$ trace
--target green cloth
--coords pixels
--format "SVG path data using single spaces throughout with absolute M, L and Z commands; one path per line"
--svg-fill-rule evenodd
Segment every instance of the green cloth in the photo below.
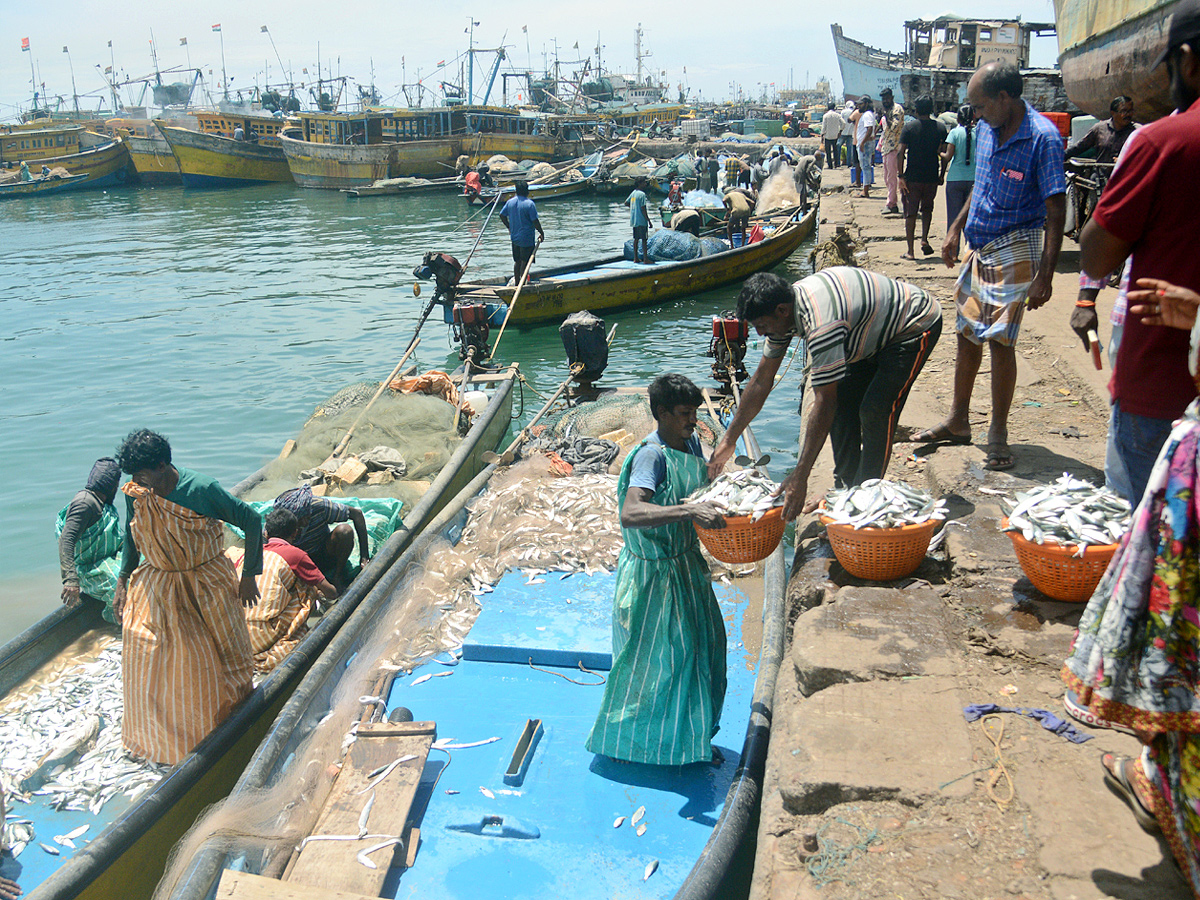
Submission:
M 586 745 L 589 751 L 620 760 L 661 765 L 675 765 L 711 761 L 711 738 L 717 731 L 726 688 L 726 638 L 722 617 L 693 525 L 688 521 L 643 529 L 621 529 L 625 543 L 618 561 L 613 613 L 613 660 L 600 710 Z M 667 475 L 650 502 L 660 506 L 676 505 L 708 479 L 703 458 L 663 446 Z M 618 481 L 618 498 L 622 505 L 628 489 L 633 460 L 646 445 L 644 440 L 625 460 Z
M 175 465 L 179 477 L 177 485 L 165 499 L 201 515 L 219 520 L 237 527 L 242 534 L 248 529 L 257 533 L 258 538 L 247 546 L 243 571 L 250 576 L 262 573 L 262 519 L 251 507 L 228 492 L 214 479 Z M 126 530 L 120 571 L 126 576 L 132 573 L 141 558 L 132 536 L 131 525 L 135 512 L 134 498 L 126 495 L 127 511 Z
M 339 497 L 327 499 L 346 506 L 359 509 L 363 512 L 368 534 L 370 552 L 373 558 L 379 549 L 401 525 L 403 520 L 404 505 L 401 500 L 394 498 L 370 498 Z M 274 500 L 252 501 L 247 504 L 265 520 L 266 515 L 274 508 Z M 347 563 L 356 574 L 360 564 L 359 548 L 356 540 Z M 239 539 L 244 540 L 244 536 L 238 528 L 229 526 Z
M 74 551 L 75 566 L 81 592 L 104 602 L 103 617 L 110 622 L 117 622 L 112 606 L 119 568 L 119 557 L 122 547 L 121 530 L 118 513 L 113 505 L 104 503 L 100 520 L 84 530 L 76 540 Z M 58 513 L 55 532 L 57 538 L 62 534 L 70 503 Z

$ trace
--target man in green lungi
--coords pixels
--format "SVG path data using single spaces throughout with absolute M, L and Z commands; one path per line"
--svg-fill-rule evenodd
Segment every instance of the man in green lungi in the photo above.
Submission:
M 726 686 L 726 637 L 722 618 L 692 522 L 707 528 L 724 528 L 724 517 L 712 503 L 682 503 L 685 497 L 708 482 L 706 465 L 695 430 L 701 390 L 683 375 L 669 374 L 657 377 L 649 387 L 650 407 L 658 428 L 628 454 L 619 476 L 618 497 L 624 546 L 619 557 L 613 611 L 613 662 L 599 713 L 586 745 L 589 751 L 623 761 L 660 765 L 677 765 L 724 760 L 710 742 L 718 727 Z
M 63 587 L 61 595 L 64 604 L 74 605 L 84 593 L 104 603 L 103 617 L 109 622 L 117 621 L 112 609 L 122 546 L 122 534 L 117 512 L 113 504 L 121 476 L 120 468 L 114 459 L 105 457 L 96 461 L 89 475 L 84 489 L 78 492 L 69 504 L 59 512 L 56 525 L 56 534 L 59 540 L 60 572 Z

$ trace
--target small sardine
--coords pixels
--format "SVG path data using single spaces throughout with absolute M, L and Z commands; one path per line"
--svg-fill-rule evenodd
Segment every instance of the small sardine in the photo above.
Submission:
M 378 867 L 373 861 L 368 858 L 369 854 L 390 846 L 401 844 L 402 840 L 397 837 L 392 837 L 372 846 L 364 849 L 357 854 L 357 859 L 360 864 L 370 869 L 377 869 Z
M 427 681 L 433 677 L 431 673 L 420 676 L 412 681 L 410 686 L 416 686 L 421 684 Z
M 620 828 L 626 820 L 626 816 L 620 816 L 616 818 L 613 824 L 613 828 Z
M 90 825 L 84 824 L 73 830 L 65 835 L 68 839 L 74 839 L 78 838 L 88 831 Z
M 647 829 L 646 823 L 642 823 L 636 827 L 636 834 L 640 837 L 644 835 Z
M 634 813 L 631 820 L 631 825 L 636 826 L 644 816 L 646 811 L 644 804 L 638 808 Z
M 360 836 L 368 833 L 367 823 L 372 809 L 375 802 L 376 796 L 373 791 L 370 797 L 362 809 L 358 823 Z
M 39 846 L 47 853 L 51 855 L 56 856 L 60 855 L 60 852 L 58 848 L 48 845 L 44 843 L 39 843 Z
M 495 797 L 493 792 L 487 788 L 481 786 L 479 789 L 480 793 L 489 799 L 494 801 Z
M 644 871 L 643 880 L 645 882 L 656 872 L 659 866 L 658 860 L 654 858 L 646 867 Z

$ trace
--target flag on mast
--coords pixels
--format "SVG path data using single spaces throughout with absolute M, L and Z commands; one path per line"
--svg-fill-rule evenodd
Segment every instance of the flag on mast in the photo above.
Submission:
M 214 24 L 212 27 L 212 31 L 215 32 L 221 32 L 221 25 L 219 24 Z
M 187 46 L 187 39 L 188 38 L 184 37 L 180 39 L 180 46 Z
M 21 45 L 22 52 L 26 52 L 30 51 L 30 38 L 26 37 L 22 38 Z

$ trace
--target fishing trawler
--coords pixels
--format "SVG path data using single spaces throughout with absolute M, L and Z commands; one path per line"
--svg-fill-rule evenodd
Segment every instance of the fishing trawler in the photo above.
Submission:
M 89 131 L 79 124 L 45 128 L 15 127 L 0 136 L 0 168 L 16 168 L 22 161 L 35 170 L 44 166 L 49 169 L 64 168 L 71 175 L 87 175 L 86 188 L 101 187 L 124 183 L 132 177 L 132 165 L 127 147 L 122 140 Z
M 272 182 L 291 183 L 292 176 L 280 145 L 282 132 L 295 122 L 265 113 L 230 113 L 218 112 L 196 112 L 197 131 L 156 122 L 157 127 L 168 144 L 177 163 L 181 180 L 185 187 L 228 187 Z M 234 135 L 239 128 L 243 133 L 243 139 L 235 139 Z
M 1024 76 L 1024 97 L 1040 112 L 1069 112 L 1072 108 L 1063 85 L 1063 75 L 1056 69 L 1033 68 L 1029 66 L 1031 38 L 1055 34 L 1054 23 L 1027 23 L 1019 19 L 964 19 L 949 14 L 930 20 L 918 19 L 905 21 L 905 50 L 899 54 L 875 48 L 845 36 L 842 27 L 835 23 L 831 27 L 846 99 L 856 100 L 863 96 L 878 97 L 883 88 L 890 88 L 901 104 L 929 93 L 938 110 L 965 102 L 967 81 L 980 65 L 997 59 L 1014 63 Z

